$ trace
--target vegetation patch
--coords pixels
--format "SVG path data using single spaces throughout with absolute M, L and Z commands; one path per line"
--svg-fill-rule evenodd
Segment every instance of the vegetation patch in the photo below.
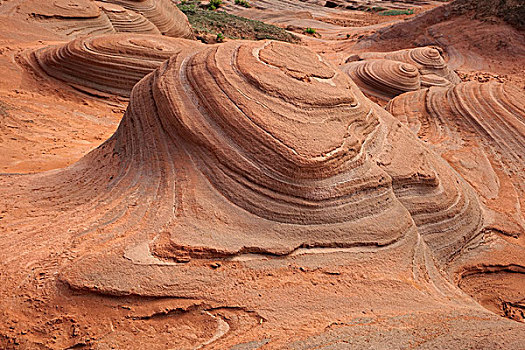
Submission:
M 203 6 L 197 1 L 184 1 L 177 5 L 182 12 L 186 15 L 197 37 L 203 41 L 208 42 L 218 39 L 224 40 L 224 38 L 233 39 L 260 40 L 268 39 L 296 43 L 300 41 L 298 37 L 288 32 L 282 28 L 259 21 L 229 14 L 221 10 L 210 10 L 210 6 Z M 209 40 L 210 36 L 214 40 Z
M 457 14 L 473 13 L 473 18 L 480 20 L 488 20 L 492 17 L 503 19 L 506 22 L 519 30 L 525 30 L 525 1 L 521 0 L 454 0 L 451 4 L 453 11 Z
M 406 15 L 410 15 L 414 14 L 414 10 L 412 9 L 391 9 L 393 10 L 388 10 L 379 12 L 378 15 L 385 16 L 393 16 Z
M 316 30 L 313 28 L 308 27 L 308 29 L 307 27 L 304 31 L 305 34 L 314 35 L 316 34 Z
M 211 10 L 215 10 L 221 6 L 222 4 L 222 0 L 210 0 L 208 5 L 208 9 Z
M 245 0 L 235 0 L 235 4 L 241 6 L 245 7 L 246 8 L 250 8 L 251 6 L 249 2 Z
M 369 12 L 379 12 L 383 11 L 388 10 L 387 8 L 378 6 L 375 6 L 373 7 L 368 8 L 364 11 Z

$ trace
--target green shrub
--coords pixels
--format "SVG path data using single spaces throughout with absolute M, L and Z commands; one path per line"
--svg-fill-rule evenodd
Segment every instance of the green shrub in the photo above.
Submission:
M 378 6 L 373 6 L 375 7 L 367 8 L 366 11 L 369 12 L 378 12 L 387 10 L 387 8 Z
M 208 10 L 208 4 L 202 6 L 200 1 L 190 0 L 178 4 L 179 9 L 186 15 L 197 37 L 201 40 L 207 42 L 206 37 L 210 38 L 209 33 L 213 35 L 210 39 L 215 39 L 219 32 L 227 39 L 263 40 L 265 39 L 286 41 L 295 43 L 300 42 L 299 38 L 279 27 L 250 19 L 229 14 L 223 11 L 212 11 Z
M 316 34 L 316 30 L 313 28 L 307 27 L 309 28 L 307 28 L 303 31 L 307 34 L 313 35 Z
M 249 2 L 245 0 L 235 0 L 235 4 L 238 5 L 242 6 L 246 8 L 250 8 L 251 6 Z
M 224 36 L 222 33 L 217 33 L 216 40 L 216 41 L 220 43 L 221 42 L 223 42 L 225 37 Z
M 208 7 L 209 10 L 215 10 L 222 5 L 222 0 L 210 0 Z
M 406 15 L 410 15 L 414 14 L 414 10 L 413 9 L 397 10 L 396 10 L 392 9 L 394 10 L 389 10 L 383 11 L 379 13 L 378 14 L 382 16 L 391 16 Z

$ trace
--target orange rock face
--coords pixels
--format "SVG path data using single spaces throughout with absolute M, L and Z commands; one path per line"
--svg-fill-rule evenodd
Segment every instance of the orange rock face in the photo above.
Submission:
M 341 69 L 350 75 L 350 76 L 368 96 L 384 101 L 388 101 L 394 97 L 405 92 L 418 90 L 425 87 L 436 86 L 451 86 L 461 82 L 456 73 L 451 70 L 445 62 L 439 50 L 431 47 L 402 50 L 393 52 L 366 52 L 348 57 Z
M 522 89 L 512 83 L 462 82 L 447 61 L 447 51 L 431 46 L 388 52 L 363 52 L 350 37 L 343 46 L 335 25 L 298 45 L 274 41 L 228 41 L 210 46 L 188 39 L 187 22 L 169 1 L 57 1 L 44 4 L 14 1 L 0 5 L 0 45 L 0 66 L 6 69 L 0 80 L 0 161 L 5 159 L 0 184 L 0 348 L 179 349 L 513 348 L 523 347 L 524 259 L 525 108 Z M 41 173 L 29 165 L 42 159 L 30 151 L 54 138 L 83 155 Z M 89 153 L 77 144 L 79 132 L 101 139 Z M 119 113 L 126 106 L 118 127 L 97 114 Z M 311 0 L 304 6 L 329 14 L 323 5 Z M 263 13 L 273 2 L 268 0 L 248 13 Z M 240 12 L 234 3 L 225 2 L 223 10 Z M 15 161 L 31 153 L 24 168 Z M 387 104 L 384 109 L 366 96 Z M 67 158 L 61 149 L 54 156 Z
M 103 2 L 119 5 L 127 9 L 141 14 L 157 27 L 161 33 L 168 36 L 186 38 L 193 38 L 193 32 L 185 15 L 169 0 L 100 0 Z
M 69 37 L 74 37 L 121 32 L 127 32 L 151 34 L 157 34 L 161 33 L 167 36 L 193 39 L 193 32 L 186 17 L 170 0 L 117 1 L 63 0 L 46 1 L 28 0 L 15 0 L 13 6 L 14 16 L 34 21 L 56 32 Z
M 49 76 L 63 81 L 81 90 L 94 94 L 104 93 L 128 97 L 134 85 L 146 75 L 160 66 L 162 62 L 172 56 L 185 55 L 193 51 L 197 51 L 203 47 L 200 43 L 183 39 L 176 39 L 158 35 L 114 34 L 108 35 L 75 39 L 69 43 L 37 50 L 30 54 L 29 60 L 37 71 L 42 71 Z

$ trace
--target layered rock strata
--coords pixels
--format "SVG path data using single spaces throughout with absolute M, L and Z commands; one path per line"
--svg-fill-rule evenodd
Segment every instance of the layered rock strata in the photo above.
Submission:
M 348 63 L 340 68 L 349 75 L 353 81 L 368 95 L 376 97 L 385 100 L 389 100 L 394 97 L 405 92 L 417 90 L 421 88 L 421 77 L 417 68 L 410 64 L 385 59 L 367 60 Z
M 456 334 L 475 334 L 479 330 L 506 328 L 507 344 L 519 344 L 521 328 L 484 311 L 443 277 L 439 269 L 461 254 L 465 246 L 479 238 L 485 219 L 474 190 L 441 158 L 392 115 L 367 99 L 348 76 L 304 47 L 273 41 L 253 42 L 234 41 L 174 55 L 138 82 L 132 90 L 129 106 L 114 136 L 69 168 L 34 175 L 0 175 L 0 208 L 2 215 L 0 235 L 0 303 L 5 321 L 28 329 L 60 331 L 61 339 L 40 335 L 47 345 L 77 346 L 79 336 L 69 336 L 72 324 L 90 324 L 89 339 L 94 346 L 124 348 L 153 336 L 157 346 L 229 348 L 268 336 L 271 348 L 308 348 L 308 343 L 331 344 L 335 322 L 361 322 L 366 311 L 376 320 L 359 323 L 366 331 L 384 338 L 381 328 L 397 329 L 387 336 L 390 344 L 401 347 L 412 341 L 400 338 L 399 318 L 427 337 L 427 325 L 451 325 L 454 344 L 464 344 Z M 281 332 L 286 325 L 298 333 L 295 344 Z M 20 308 L 41 316 L 20 319 Z M 468 330 L 454 325 L 456 320 L 470 320 Z M 126 331 L 138 327 L 145 330 L 134 333 Z M 341 336 L 350 338 L 355 327 Z M 98 51 L 108 40 L 96 44 Z M 83 66 L 95 65 L 95 58 Z
M 421 138 L 434 145 L 439 152 L 444 156 L 457 171 L 464 175 L 484 199 L 485 203 L 497 213 L 495 227 L 510 235 L 519 235 L 524 229 L 524 205 L 523 196 L 524 192 L 525 148 L 525 106 L 519 90 L 511 85 L 507 85 L 494 82 L 489 83 L 467 82 L 448 88 L 432 88 L 400 95 L 390 102 L 387 109 L 402 122 L 407 124 Z
M 17 12 L 23 15 L 29 16 L 51 30 L 69 37 L 115 33 L 115 30 L 109 18 L 93 1 L 85 0 L 56 0 L 50 1 L 26 0 L 21 2 L 17 8 Z
M 124 8 L 118 5 L 101 2 L 96 2 L 98 6 L 102 9 L 109 19 L 116 32 L 129 32 L 147 34 L 161 34 L 160 30 L 144 16 L 136 12 Z
M 134 85 L 147 74 L 160 66 L 162 62 L 172 56 L 186 55 L 203 47 L 201 43 L 184 39 L 178 39 L 155 35 L 140 35 L 128 33 L 130 34 L 117 34 L 82 38 L 78 38 L 68 43 L 49 47 L 35 51 L 30 55 L 30 60 L 38 70 L 43 70 L 47 75 L 63 81 L 83 91 L 94 94 L 105 93 L 128 97 Z
M 90 223 L 81 218 L 82 226 L 103 228 L 108 218 L 128 234 L 140 232 L 118 213 L 136 201 L 140 201 L 133 218 L 143 217 L 140 225 L 157 236 L 151 251 L 162 258 L 182 260 L 194 257 L 225 257 L 243 253 L 288 254 L 301 247 L 324 247 L 383 246 L 397 242 L 409 232 L 416 229 L 428 239 L 438 258 L 444 259 L 458 252 L 464 243 L 476 236 L 482 221 L 480 209 L 470 187 L 451 170 L 446 163 L 432 153 L 386 112 L 367 100 L 351 80 L 305 48 L 274 42 L 234 42 L 189 54 L 172 55 L 170 60 L 135 86 L 128 110 L 116 134 L 102 146 L 74 166 L 60 174 L 71 187 L 60 201 L 75 201 L 81 191 L 86 213 L 94 209 L 92 196 L 99 203 L 111 203 L 110 207 L 92 213 Z M 90 62 L 93 66 L 94 88 L 108 85 L 108 73 L 99 81 L 97 71 L 112 72 L 94 65 L 102 61 L 95 56 Z M 93 40 L 82 45 L 80 40 L 70 47 L 105 47 L 106 40 Z M 124 87 L 110 85 L 109 92 L 123 91 Z M 90 192 L 95 188 L 112 188 L 106 193 Z M 35 54 L 40 61 L 53 51 Z
M 407 63 L 417 67 L 424 83 L 424 84 L 441 85 L 447 84 L 442 80 L 444 79 L 452 84 L 458 84 L 460 80 L 456 73 L 448 67 L 440 51 L 437 47 L 429 47 L 431 46 L 388 52 L 368 52 L 352 55 L 347 59 L 347 63 L 355 61 L 375 59 L 384 59 Z
M 163 34 L 167 36 L 194 39 L 193 31 L 185 15 L 172 3 L 168 0 L 119 1 L 57 0 L 43 2 L 35 0 L 17 0 L 21 3 L 14 7 L 17 14 L 34 20 L 45 27 L 68 37 L 80 37 L 90 35 L 96 35 L 120 32 L 129 32 L 151 34 Z
M 192 29 L 185 15 L 169 0 L 101 0 L 101 1 L 114 4 L 119 5 L 127 9 L 141 14 L 151 22 L 159 29 L 161 33 L 168 36 L 186 38 L 190 39 L 194 37 Z

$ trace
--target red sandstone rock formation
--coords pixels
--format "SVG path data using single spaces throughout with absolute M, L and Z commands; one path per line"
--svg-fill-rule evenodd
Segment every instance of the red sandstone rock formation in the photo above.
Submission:
M 379 348 L 521 348 L 524 300 L 523 149 L 525 109 L 522 91 L 511 84 L 460 83 L 437 48 L 420 48 L 396 52 L 359 54 L 350 77 L 305 47 L 275 42 L 230 42 L 212 47 L 182 39 L 136 34 L 162 26 L 155 2 L 125 1 L 127 7 L 105 3 L 84 12 L 86 19 L 72 18 L 76 2 L 69 2 L 59 17 L 21 18 L 0 25 L 0 67 L 7 67 L 0 81 L 0 152 L 6 160 L 12 150 L 35 153 L 31 145 L 48 139 L 77 132 L 80 124 L 88 136 L 107 113 L 119 114 L 121 99 L 99 99 L 100 94 L 132 96 L 118 130 L 106 142 L 69 167 L 36 174 L 0 174 L 0 348 L 243 349 Z M 43 40 L 34 33 L 57 21 L 72 37 L 105 27 L 96 23 L 106 17 L 113 29 L 132 33 L 82 37 L 65 44 L 57 26 Z M 359 87 L 390 100 L 386 111 L 363 96 Z M 0 13 L 18 16 L 17 8 L 0 4 Z M 333 42 L 316 38 L 315 47 L 329 50 Z M 56 2 L 42 5 L 41 13 L 56 13 Z M 33 134 L 32 144 L 15 140 Z M 78 94 L 63 83 L 92 94 Z M 337 52 L 344 58 L 353 50 Z M 41 79 L 44 73 L 57 79 Z
M 175 55 L 135 85 L 127 112 L 114 136 L 74 165 L 62 170 L 27 176 L 1 176 L 0 187 L 8 195 L 0 200 L 3 220 L 1 304 L 8 322 L 15 319 L 25 327 L 42 327 L 58 314 L 49 307 L 57 297 L 69 318 L 82 325 L 96 314 L 100 324 L 89 326 L 90 337 L 97 346 L 125 346 L 159 332 L 158 345 L 173 344 L 180 348 L 210 344 L 219 349 L 260 338 L 263 328 L 271 348 L 308 348 L 300 339 L 319 334 L 306 342 L 327 344 L 352 335 L 350 328 L 337 335 L 329 329 L 320 329 L 307 318 L 316 310 L 329 310 L 330 317 L 321 316 L 320 325 L 331 319 L 354 317 L 369 305 L 386 318 L 379 328 L 366 326 L 374 335 L 393 320 L 393 315 L 410 315 L 410 324 L 418 329 L 425 312 L 439 312 L 444 319 L 481 317 L 468 329 L 449 330 L 474 334 L 485 327 L 497 329 L 501 321 L 475 307 L 438 273 L 435 262 L 443 267 L 467 245 L 479 241 L 485 219 L 474 191 L 451 167 L 383 109 L 367 100 L 348 77 L 303 47 L 276 42 L 231 42 L 186 55 Z M 22 320 L 12 308 L 23 307 L 25 296 L 6 297 L 18 286 L 43 301 L 38 310 L 45 310 L 42 318 Z M 291 274 L 297 263 L 305 271 L 345 280 L 340 302 L 333 299 L 337 290 Z M 109 331 L 105 325 L 126 318 L 121 311 L 111 311 L 119 300 L 126 300 L 129 319 L 154 328 L 134 335 L 126 332 L 129 325 Z M 159 306 L 167 316 L 179 312 L 191 319 L 168 318 L 174 328 L 187 322 L 191 340 L 175 328 L 169 336 L 153 327 Z M 508 342 L 517 344 L 522 327 L 506 324 Z M 101 298 L 106 301 L 86 314 L 80 306 Z M 300 336 L 295 343 L 280 331 L 286 324 Z M 21 278 L 35 273 L 43 277 L 43 286 Z M 67 336 L 58 343 L 67 347 L 80 344 Z M 407 339 L 389 336 L 391 344 L 404 345 Z M 366 292 L 376 291 L 366 298 L 351 297 Z M 275 276 L 290 281 L 276 286 Z M 38 269 L 32 270 L 32 261 L 38 261 Z M 301 330 L 307 322 L 311 331 Z
M 131 32 L 151 34 L 161 33 L 167 36 L 191 39 L 194 38 L 193 32 L 185 15 L 173 4 L 168 0 L 117 1 L 65 0 L 44 1 L 30 0 L 16 0 L 7 10 L 10 14 L 27 19 L 30 19 L 58 33 L 73 37 L 121 32 Z
M 185 15 L 169 0 L 102 0 L 100 1 L 119 5 L 125 8 L 141 14 L 154 24 L 159 29 L 161 33 L 168 36 L 186 38 L 190 39 L 194 37 L 193 32 Z
M 100 2 L 96 2 L 99 7 L 103 10 L 110 20 L 116 32 L 127 32 L 149 34 L 161 34 L 160 30 L 144 16 L 136 12 L 124 8 L 118 5 L 109 3 Z
M 31 53 L 29 60 L 37 70 L 41 70 L 53 77 L 68 83 L 76 88 L 89 93 L 96 94 L 104 93 L 129 97 L 133 86 L 146 75 L 160 66 L 162 62 L 172 56 L 185 55 L 200 49 L 204 46 L 199 42 L 156 35 L 118 34 L 83 38 L 76 39 L 66 44 L 41 49 Z
M 426 47 L 392 52 L 368 52 L 352 55 L 346 60 L 347 64 L 339 67 L 351 77 L 366 94 L 384 101 L 388 101 L 392 98 L 405 92 L 417 90 L 422 87 L 437 86 L 449 86 L 459 83 L 459 77 L 447 65 L 437 48 Z

